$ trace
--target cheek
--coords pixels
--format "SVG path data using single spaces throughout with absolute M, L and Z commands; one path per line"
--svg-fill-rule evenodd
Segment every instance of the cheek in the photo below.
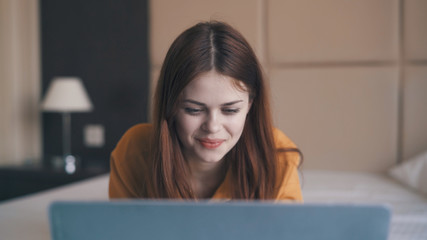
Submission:
M 242 115 L 237 116 L 229 121 L 228 121 L 226 125 L 229 132 L 235 137 L 240 137 L 244 127 L 246 118 L 246 114 Z
M 182 142 L 185 142 L 189 136 L 190 136 L 196 131 L 200 124 L 197 118 L 196 118 L 182 114 L 177 116 L 176 121 L 176 125 L 178 136 Z

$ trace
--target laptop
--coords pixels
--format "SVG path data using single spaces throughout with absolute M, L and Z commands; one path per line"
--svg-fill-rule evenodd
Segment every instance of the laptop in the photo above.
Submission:
M 52 240 L 116 239 L 123 240 L 139 239 L 160 240 L 180 239 L 191 240 L 267 240 L 271 239 L 326 240 L 386 240 L 388 236 L 390 220 L 390 211 L 387 207 L 379 205 L 311 204 L 279 203 L 251 201 L 208 202 L 151 200 L 129 200 L 125 201 L 69 202 L 55 202 L 49 206 L 49 216 Z

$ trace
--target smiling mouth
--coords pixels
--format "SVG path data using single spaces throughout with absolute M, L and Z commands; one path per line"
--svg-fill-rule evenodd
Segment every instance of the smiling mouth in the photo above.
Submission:
M 208 149 L 214 149 L 219 147 L 225 140 L 219 139 L 198 139 L 198 140 L 202 146 Z

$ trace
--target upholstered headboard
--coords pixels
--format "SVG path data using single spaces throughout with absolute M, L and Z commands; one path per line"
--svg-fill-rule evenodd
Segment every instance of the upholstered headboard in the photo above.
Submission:
M 405 159 L 427 149 L 427 102 L 427 27 L 427 1 L 352 1 L 330 0 L 326 1 L 306 0 L 285 1 L 277 0 L 207 1 L 188 0 L 184 3 L 167 0 L 151 1 L 150 37 L 153 84 L 157 77 L 162 61 L 171 42 L 181 31 L 201 20 L 213 19 L 226 21 L 240 30 L 254 48 L 262 63 L 270 82 L 274 105 L 273 109 L 276 125 L 292 138 L 301 148 L 305 156 L 304 169 L 315 169 L 384 171 L 401 159 Z

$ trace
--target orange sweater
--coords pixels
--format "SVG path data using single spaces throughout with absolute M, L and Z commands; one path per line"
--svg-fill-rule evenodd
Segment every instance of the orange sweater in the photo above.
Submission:
M 138 124 L 128 130 L 118 143 L 111 155 L 111 167 L 109 187 L 109 194 L 110 198 L 146 198 L 145 176 L 152 173 L 148 166 L 148 159 L 149 144 L 153 129 L 152 124 Z M 276 179 L 281 185 L 275 200 L 295 200 L 302 201 L 302 196 L 299 181 L 297 166 L 298 166 L 300 159 L 298 154 L 293 152 L 278 153 L 279 171 L 286 171 L 285 174 L 277 174 L 283 176 L 283 179 Z M 231 199 L 231 192 L 230 185 L 232 184 L 229 171 L 221 185 L 218 188 L 212 198 L 215 199 Z M 274 139 L 277 148 L 296 148 L 295 144 L 279 130 L 275 128 L 274 133 Z M 285 169 L 286 161 L 288 163 Z

